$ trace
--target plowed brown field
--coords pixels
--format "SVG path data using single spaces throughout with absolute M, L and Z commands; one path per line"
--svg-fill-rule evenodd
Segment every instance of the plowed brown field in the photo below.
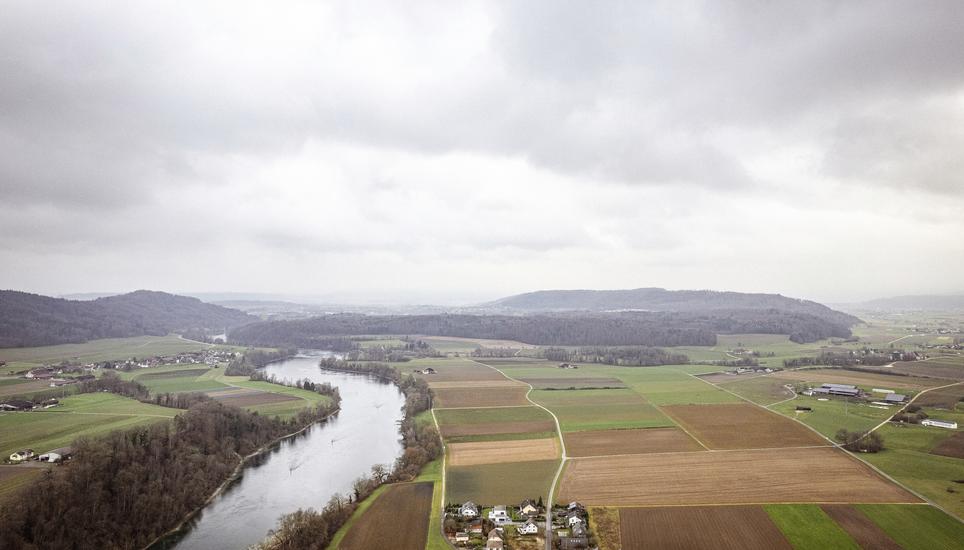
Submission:
M 825 440 L 804 426 L 787 418 L 753 405 L 745 404 L 728 404 L 724 405 L 675 405 L 662 407 L 663 411 L 701 442 L 711 449 L 749 449 L 805 446 L 827 444 Z
M 536 389 L 588 389 L 611 388 L 627 388 L 626 384 L 619 379 L 606 377 L 524 377 L 519 379 L 531 385 Z
M 564 435 L 568 456 L 577 457 L 648 453 L 696 451 L 703 451 L 703 447 L 683 431 L 675 428 L 654 428 L 650 429 L 628 429 L 569 432 Z
M 692 549 L 774 550 L 781 549 L 790 550 L 792 547 L 764 510 L 757 506 L 712 506 L 700 507 L 625 508 L 620 510 L 620 531 L 623 550 L 641 550 L 650 548 L 687 550 Z
M 435 396 L 434 404 L 436 408 L 479 407 L 522 406 L 531 404 L 525 398 L 528 388 L 524 386 L 501 387 L 483 387 L 476 386 L 468 388 L 449 388 L 433 389 Z
M 840 369 L 808 369 L 788 371 L 782 371 L 771 376 L 786 380 L 798 380 L 811 382 L 816 384 L 831 383 L 850 384 L 895 389 L 918 389 L 942 385 L 946 383 L 940 380 L 930 379 L 912 376 L 896 376 L 882 372 L 892 372 L 892 368 L 888 369 L 880 367 L 881 374 L 866 372 L 851 371 Z
M 964 432 L 957 432 L 940 442 L 930 453 L 934 454 L 964 459 Z
M 860 511 L 850 505 L 825 505 L 821 507 L 825 513 L 850 535 L 861 548 L 880 550 L 901 550 L 902 547 L 895 542 L 876 524 Z
M 441 432 L 444 437 L 473 436 L 483 435 L 506 434 L 532 433 L 549 432 L 555 431 L 555 425 L 553 421 L 547 421 L 509 422 L 502 422 L 467 424 L 445 425 L 441 426 Z
M 505 463 L 557 459 L 560 454 L 558 440 L 553 438 L 540 439 L 454 443 L 448 445 L 448 456 L 447 461 L 450 466 L 467 466 L 483 464 Z
M 427 539 L 433 492 L 433 483 L 428 482 L 393 485 L 383 492 L 362 515 L 354 522 L 339 546 L 339 550 L 365 550 L 377 548 L 391 548 L 401 550 L 423 550 Z
M 568 461 L 560 486 L 559 501 L 579 501 L 587 505 L 621 506 L 688 504 L 807 503 L 886 503 L 919 502 L 917 498 L 881 477 L 865 465 L 841 451 L 833 448 L 800 448 L 713 452 L 675 453 L 575 459 Z

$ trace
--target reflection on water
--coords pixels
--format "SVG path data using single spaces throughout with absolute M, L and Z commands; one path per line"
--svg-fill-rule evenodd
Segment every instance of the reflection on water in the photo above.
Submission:
M 338 387 L 342 398 L 341 411 L 326 422 L 313 426 L 301 435 L 284 441 L 260 456 L 251 459 L 240 477 L 207 507 L 178 535 L 155 546 L 160 549 L 176 547 L 180 550 L 245 548 L 262 540 L 281 515 L 302 508 L 321 508 L 334 493 L 348 494 L 355 479 L 368 473 L 373 464 L 391 465 L 402 451 L 398 429 L 404 398 L 395 386 L 364 375 L 320 371 L 317 365 L 324 352 L 315 352 L 266 366 L 265 372 L 287 380 L 308 378 L 316 382 L 328 382 Z

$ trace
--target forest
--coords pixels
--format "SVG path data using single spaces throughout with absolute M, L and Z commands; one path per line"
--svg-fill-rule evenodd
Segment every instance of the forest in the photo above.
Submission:
M 551 361 L 592 363 L 626 366 L 653 366 L 689 363 L 689 357 L 680 353 L 672 353 L 660 348 L 637 346 L 628 346 L 626 347 L 585 347 L 576 349 L 556 348 L 546 348 L 545 353 L 545 358 Z
M 315 347 L 320 339 L 360 334 L 383 335 L 421 335 L 513 340 L 535 345 L 576 346 L 679 346 L 686 345 L 709 346 L 716 345 L 716 334 L 746 333 L 787 334 L 793 342 L 804 343 L 830 337 L 847 337 L 851 335 L 849 325 L 829 321 L 809 314 L 772 309 L 760 310 L 741 309 L 692 312 L 563 313 L 519 316 L 509 315 L 476 315 L 454 314 L 381 316 L 352 314 L 335 314 L 300 320 L 264 321 L 243 326 L 229 332 L 229 341 L 243 345 Z
M 240 311 L 205 303 L 193 298 L 152 291 L 140 291 L 88 301 L 67 300 L 15 291 L 0 291 L 0 348 L 41 346 L 69 343 L 80 343 L 95 339 L 155 335 L 159 336 L 196 329 L 219 331 L 251 322 L 257 319 Z

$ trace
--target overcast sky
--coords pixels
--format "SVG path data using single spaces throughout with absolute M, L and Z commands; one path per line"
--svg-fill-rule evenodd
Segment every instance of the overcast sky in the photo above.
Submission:
M 518 2 L 15 2 L 1 0 L 0 10 L 0 287 L 52 294 L 148 288 L 176 292 L 224 291 L 311 294 L 439 303 L 480 300 L 533 289 L 661 287 L 775 292 L 827 301 L 847 301 L 895 294 L 964 291 L 964 1 L 739 2 Z

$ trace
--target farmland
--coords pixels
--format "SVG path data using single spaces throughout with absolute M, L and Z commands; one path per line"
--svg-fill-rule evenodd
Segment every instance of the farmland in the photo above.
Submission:
M 455 467 L 449 467 L 447 473 L 446 502 L 463 502 L 469 500 L 482 503 L 518 502 L 526 498 L 536 498 L 547 493 L 558 465 L 558 460 L 545 460 Z
M 482 407 L 517 406 L 528 405 L 526 394 L 529 388 L 523 385 L 507 386 L 491 386 L 473 385 L 465 388 L 433 388 L 436 398 L 435 403 L 437 408 Z
M 827 444 L 824 440 L 803 426 L 779 415 L 749 404 L 733 404 L 731 405 L 680 405 L 666 406 L 662 409 L 698 440 L 711 449 L 744 449 L 822 445 Z
M 757 506 L 710 506 L 706 507 L 673 507 L 625 508 L 620 510 L 620 531 L 622 546 L 625 550 L 642 550 L 648 548 L 711 548 L 761 550 L 793 548 L 763 510 Z
M 636 455 L 599 458 L 581 458 L 568 461 L 560 486 L 560 501 L 578 500 L 590 505 L 622 506 L 692 504 L 722 504 L 808 502 L 918 502 L 917 498 L 882 478 L 866 466 L 841 451 L 830 448 L 798 448 L 765 450 Z
M 353 522 L 338 547 L 344 550 L 364 550 L 372 548 L 396 548 L 400 550 L 423 550 L 426 545 L 434 484 L 430 482 L 420 482 L 390 485 L 380 493 L 362 515 Z
M 782 532 L 795 550 L 819 550 L 829 548 L 845 550 L 856 550 L 860 548 L 846 531 L 836 524 L 821 507 L 814 505 L 769 505 L 762 507 L 773 522 Z
M 441 409 L 436 411 L 442 435 L 449 441 L 472 441 L 517 438 L 522 434 L 525 439 L 555 433 L 555 425 L 551 417 L 543 410 L 537 407 L 517 407 L 482 409 Z
M 794 394 L 785 387 L 788 381 L 770 376 L 741 377 L 729 376 L 717 383 L 727 390 L 737 394 L 755 403 L 765 406 L 792 398 Z M 709 381 L 706 376 L 702 378 Z
M 96 362 L 123 359 L 134 357 L 147 357 L 161 355 L 172 355 L 183 352 L 202 350 L 211 346 L 206 344 L 182 339 L 174 335 L 164 337 L 152 336 L 95 340 L 80 344 L 68 344 L 28 348 L 12 348 L 0 349 L 0 360 L 10 363 L 3 372 L 13 372 L 14 363 L 22 365 L 17 370 L 24 370 L 47 363 L 59 363 L 65 360 L 75 360 L 83 362 Z
M 862 504 L 855 507 L 885 531 L 895 542 L 907 550 L 916 550 L 951 549 L 960 548 L 964 535 L 964 524 L 947 516 L 937 509 L 929 506 L 907 506 Z
M 469 466 L 482 464 L 506 463 L 539 460 L 552 460 L 558 458 L 560 453 L 558 439 L 553 438 L 537 439 L 453 443 L 448 446 L 449 455 L 448 464 L 452 466 Z
M 643 397 L 629 389 L 609 389 L 605 390 L 543 390 L 533 391 L 530 395 L 531 399 L 553 411 L 558 416 L 563 432 L 586 430 L 633 428 L 666 427 L 674 425 L 657 408 L 647 403 Z
M 862 548 L 877 548 L 883 550 L 901 550 L 900 546 L 896 544 L 884 530 L 858 509 L 851 505 L 824 505 L 820 508 Z
M 705 450 L 700 444 L 684 432 L 676 428 L 650 428 L 648 429 L 627 429 L 569 432 L 564 434 L 568 455 L 572 457 L 602 456 L 611 455 L 694 451 Z
M 832 438 L 839 429 L 844 428 L 853 431 L 864 431 L 872 428 L 895 413 L 897 409 L 891 408 L 879 408 L 866 403 L 852 402 L 842 398 L 832 398 L 828 400 L 820 400 L 816 397 L 802 395 L 793 400 L 773 406 L 772 410 L 798 420 L 815 429 L 825 436 Z M 809 407 L 812 411 L 800 412 L 795 408 L 799 406 Z

